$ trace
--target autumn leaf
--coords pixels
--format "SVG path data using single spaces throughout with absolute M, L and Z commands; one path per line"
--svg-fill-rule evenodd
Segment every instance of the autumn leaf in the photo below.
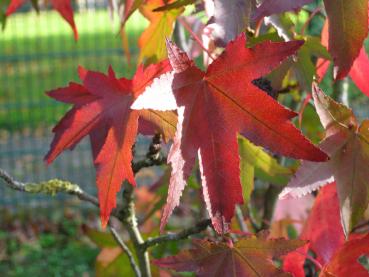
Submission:
M 111 67 L 108 75 L 79 68 L 79 74 L 83 84 L 70 83 L 67 87 L 57 89 L 47 93 L 51 98 L 67 103 L 74 104 L 73 108 L 69 111 L 53 129 L 55 136 L 51 144 L 50 150 L 44 159 L 50 163 L 64 150 L 73 148 L 84 136 L 90 135 L 96 173 L 96 180 L 99 192 L 99 200 L 102 225 L 106 226 L 111 211 L 116 205 L 116 194 L 119 190 L 123 181 L 126 180 L 133 185 L 135 185 L 134 175 L 131 167 L 132 157 L 132 149 L 138 130 L 145 135 L 153 130 L 151 122 L 160 129 L 166 139 L 172 137 L 175 131 L 176 117 L 173 112 L 158 112 L 145 110 L 139 111 L 132 111 L 130 107 L 134 100 L 155 77 L 171 69 L 167 60 L 159 64 L 150 66 L 145 69 L 140 65 L 132 81 L 124 78 L 117 79 Z
M 160 12 L 169 10 L 174 9 L 176 9 L 184 7 L 188 5 L 194 4 L 197 1 L 195 0 L 179 0 L 169 3 L 167 3 L 160 7 L 154 9 L 153 11 L 156 12 Z
M 358 56 L 355 60 L 350 70 L 349 75 L 352 80 L 355 84 L 363 93 L 369 97 L 369 83 L 367 82 L 367 78 L 366 74 L 369 70 L 369 59 L 366 52 L 364 45 L 360 51 Z M 317 73 L 321 81 L 326 73 L 329 67 L 329 61 L 326 59 L 320 58 L 317 63 Z M 328 46 L 328 21 L 326 21 L 323 27 L 322 31 L 321 42 L 323 46 Z
M 345 239 L 340 220 L 340 214 L 338 197 L 335 183 L 331 183 L 324 187 L 320 190 L 305 226 L 300 238 L 300 239 L 309 241 L 309 245 L 302 248 L 298 251 L 289 253 L 284 260 L 284 270 L 290 272 L 295 276 L 306 276 L 301 274 L 305 258 L 308 253 L 308 250 L 312 250 L 316 256 L 316 261 L 317 259 L 322 266 L 328 263 L 338 248 L 344 243 Z M 299 265 L 296 261 L 300 261 Z
M 286 185 L 288 183 L 289 177 L 293 174 L 293 170 L 290 168 L 282 166 L 278 163 L 276 159 L 263 150 L 261 146 L 256 146 L 246 139 L 240 136 L 238 139 L 240 157 L 241 159 L 241 181 L 244 201 L 247 203 L 253 189 L 254 177 L 255 176 L 262 181 L 271 182 L 274 184 Z
M 365 50 L 364 46 L 363 46 L 360 51 L 359 55 L 354 62 L 354 63 L 350 71 L 349 75 L 355 84 L 365 95 L 369 97 L 369 86 L 368 77 L 367 75 L 369 71 L 369 59 Z
M 255 11 L 252 18 L 255 21 L 259 20 L 264 17 L 269 16 L 273 14 L 276 14 L 299 9 L 303 6 L 309 3 L 313 2 L 313 0 L 264 0 L 262 3 Z
M 186 55 L 170 41 L 167 45 L 170 59 L 174 72 L 168 73 L 155 80 L 135 102 L 133 109 L 148 108 L 160 110 L 177 109 L 179 119 L 176 135 L 168 157 L 172 167 L 172 174 L 169 187 L 167 204 L 164 210 L 161 227 L 165 225 L 174 208 L 179 205 L 179 200 L 195 162 L 196 156 L 199 157 L 204 199 L 214 226 L 219 233 L 226 232 L 228 224 L 234 213 L 235 205 L 243 203 L 240 175 L 237 136 L 238 132 L 257 145 L 260 145 L 276 153 L 300 159 L 323 161 L 328 157 L 312 144 L 288 121 L 297 114 L 282 106 L 276 101 L 251 83 L 255 79 L 268 73 L 285 58 L 294 53 L 301 46 L 302 42 L 275 43 L 267 42 L 260 44 L 251 49 L 245 47 L 247 41 L 243 33 L 234 41 L 228 44 L 225 51 L 211 64 L 206 72 L 200 71 Z
M 212 29 L 212 36 L 214 39 L 217 46 L 221 47 L 225 47 L 229 41 L 234 39 L 242 32 L 247 28 L 249 24 L 250 14 L 252 6 L 252 1 L 246 0 L 214 0 L 214 13 L 213 15 L 214 23 L 209 24 L 208 27 Z
M 324 0 L 325 9 L 328 17 L 329 35 L 329 49 L 334 61 L 334 79 L 342 79 L 348 74 L 353 63 L 357 56 L 358 56 L 364 40 L 367 36 L 368 32 L 368 0 L 362 0 L 344 1 L 338 0 Z
M 50 2 L 54 9 L 59 12 L 59 13 L 67 22 L 71 27 L 74 33 L 74 37 L 76 41 L 78 38 L 78 34 L 76 26 L 74 21 L 72 5 L 71 4 L 71 0 L 50 0 Z M 6 11 L 6 16 L 9 16 L 26 3 L 29 0 L 11 0 L 11 1 Z
M 164 4 L 164 0 L 150 0 L 139 8 L 140 12 L 150 21 L 150 25 L 148 27 L 141 35 L 138 42 L 138 45 L 140 49 L 140 54 L 138 60 L 139 63 L 143 61 L 147 64 L 154 63 L 162 60 L 166 57 L 167 53 L 166 52 L 165 39 L 171 36 L 174 28 L 174 24 L 177 17 L 183 12 L 183 8 L 176 9 L 166 10 L 162 12 L 153 12 L 154 9 Z
M 359 263 L 358 259 L 364 255 L 369 256 L 369 234 L 367 234 L 363 237 L 358 239 L 351 239 L 341 246 L 334 255 L 329 263 L 323 269 L 319 277 L 333 277 L 346 276 L 365 277 L 369 275 L 368 271 L 363 265 Z
M 318 37 L 311 37 L 306 37 L 304 45 L 300 48 L 297 54 L 298 59 L 293 65 L 294 71 L 297 79 L 301 88 L 302 88 L 306 91 L 310 91 L 314 76 L 316 72 L 316 67 L 312 61 L 312 58 L 323 58 L 327 60 L 331 58 L 329 53 L 325 47 L 321 43 Z
M 144 1 L 145 0 L 124 0 L 124 6 L 123 17 L 121 20 L 121 28 L 123 28 L 125 24 L 133 13 L 141 6 Z
M 338 195 L 340 202 L 341 219 L 346 237 L 362 217 L 369 204 L 369 177 L 367 167 L 369 160 L 369 120 L 365 120 L 359 125 L 350 109 L 336 102 L 327 96 L 315 85 L 313 87 L 313 95 L 316 108 L 322 124 L 326 131 L 326 137 L 320 144 L 321 148 L 330 155 L 330 160 L 323 163 L 317 163 L 306 161 L 302 162 L 301 166 L 286 188 L 282 192 L 280 197 L 285 197 L 289 196 L 298 197 L 334 181 L 336 182 Z
M 273 263 L 272 258 L 277 258 L 307 243 L 300 240 L 272 239 L 261 238 L 254 236 L 241 239 L 235 243 L 218 243 L 205 240 L 193 240 L 194 249 L 189 250 L 185 250 L 176 255 L 153 261 L 158 266 L 165 268 L 173 269 L 180 272 L 187 271 L 195 272 L 197 276 L 201 277 L 210 276 L 237 276 L 241 277 L 246 276 L 288 276 L 290 275 L 277 268 Z

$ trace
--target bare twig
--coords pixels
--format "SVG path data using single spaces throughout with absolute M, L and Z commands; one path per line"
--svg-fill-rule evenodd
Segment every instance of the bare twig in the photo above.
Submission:
M 24 192 L 33 193 L 37 192 L 37 190 L 38 184 L 26 183 L 21 182 L 14 180 L 14 178 L 4 170 L 0 168 L 0 178 L 4 180 L 9 187 L 15 190 Z M 63 191 L 69 194 L 77 196 L 80 200 L 88 202 L 98 207 L 99 206 L 99 202 L 97 198 L 96 197 L 89 194 L 82 190 L 79 186 L 75 185 L 74 185 Z
M 169 234 L 161 236 L 154 238 L 150 238 L 145 241 L 141 246 L 145 250 L 150 247 L 166 242 L 171 241 L 176 241 L 184 239 L 192 235 L 197 234 L 203 231 L 209 226 L 211 226 L 211 221 L 210 219 L 206 219 L 199 222 L 194 226 L 187 229 L 185 229 L 178 233 L 174 234 Z
M 109 224 L 109 228 L 115 240 L 124 251 L 128 257 L 130 264 L 132 268 L 135 273 L 136 277 L 141 277 L 141 273 L 139 268 L 138 265 L 137 265 L 132 253 L 128 247 L 121 238 L 117 231 Z
M 164 155 L 163 157 L 160 151 L 161 151 L 161 145 L 162 139 L 161 134 L 157 133 L 159 134 L 155 134 L 150 145 L 148 152 L 146 155 L 145 159 L 142 160 L 134 163 L 133 161 L 132 165 L 132 169 L 135 174 L 143 168 L 145 168 L 157 165 L 161 165 L 165 163 L 167 159 Z
M 180 17 L 179 16 L 178 21 L 188 32 L 189 32 L 192 37 L 198 44 L 208 55 L 212 60 L 216 60 L 215 59 L 210 52 L 203 44 L 199 37 L 195 34 L 187 23 Z
M 129 234 L 134 246 L 139 265 L 140 270 L 143 277 L 150 277 L 151 275 L 149 256 L 147 250 L 141 247 L 144 243 L 143 239 L 137 225 L 137 220 L 135 212 L 135 207 L 133 199 L 133 189 L 131 185 L 126 182 L 123 187 L 123 206 L 121 210 L 120 209 L 121 217 L 120 215 L 121 220 Z
M 120 237 L 113 227 L 109 225 L 112 234 L 117 242 L 126 253 L 130 261 L 132 268 L 135 272 L 136 276 L 145 277 L 151 277 L 150 263 L 147 248 L 165 242 L 183 239 L 200 232 L 204 230 L 211 224 L 211 220 L 205 220 L 200 222 L 195 226 L 184 230 L 176 234 L 170 234 L 144 241 L 138 228 L 134 202 L 133 187 L 126 182 L 123 185 L 123 203 L 111 213 L 122 222 L 126 229 L 134 246 L 138 263 L 136 263 L 132 253 Z M 57 179 L 37 184 L 18 182 L 9 174 L 4 170 L 0 168 L 0 179 L 3 179 L 8 186 L 15 190 L 31 193 L 43 193 L 54 194 L 60 192 L 76 195 L 79 199 L 93 204 L 98 207 L 99 203 L 98 199 L 82 190 L 79 186 L 66 181 L 56 180 Z M 141 168 L 163 164 L 167 159 L 161 155 L 161 136 L 158 134 L 154 136 L 148 152 L 145 159 L 132 164 L 133 172 L 137 173 Z

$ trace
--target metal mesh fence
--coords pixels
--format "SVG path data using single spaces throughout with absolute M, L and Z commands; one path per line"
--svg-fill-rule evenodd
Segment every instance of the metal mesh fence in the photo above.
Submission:
M 45 95 L 45 91 L 66 85 L 71 80 L 78 81 L 77 74 L 77 66 L 82 65 L 86 68 L 93 70 L 106 71 L 111 64 L 119 76 L 129 76 L 121 45 L 121 40 L 117 33 L 119 22 L 111 22 L 105 1 L 96 0 L 88 0 L 75 3 L 75 18 L 79 33 L 79 40 L 75 43 L 70 27 L 60 16 L 57 12 L 49 10 L 43 10 L 39 16 L 32 10 L 30 4 L 9 18 L 5 29 L 0 36 L 0 167 L 6 170 L 19 180 L 31 182 L 35 182 L 55 178 L 59 178 L 75 182 L 91 193 L 95 193 L 94 169 L 93 169 L 88 139 L 81 142 L 74 151 L 62 154 L 52 165 L 46 166 L 42 159 L 49 147 L 52 137 L 51 128 L 61 117 L 68 108 L 67 105 L 56 102 Z M 47 196 L 26 194 L 13 191 L 0 184 L 0 207 L 8 207 L 24 205 L 50 205 L 53 201 Z M 135 36 L 135 27 L 129 36 Z M 56 198 L 63 199 L 63 195 Z M 134 55 L 136 49 L 132 49 Z

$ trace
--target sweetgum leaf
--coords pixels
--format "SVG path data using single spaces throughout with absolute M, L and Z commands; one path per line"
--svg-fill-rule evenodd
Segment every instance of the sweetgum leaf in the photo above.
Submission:
M 183 11 L 185 9 L 181 8 L 173 9 L 169 10 L 165 10 L 161 12 L 153 12 L 154 9 L 164 4 L 164 0 L 150 0 L 140 6 L 139 11 L 151 22 L 147 29 L 142 33 L 139 39 L 138 43 L 140 51 L 138 62 L 144 61 L 146 65 L 147 64 L 154 63 L 163 60 L 166 56 L 166 51 L 165 40 L 167 37 L 171 37 L 176 19 Z
M 210 24 L 213 29 L 212 37 L 213 35 L 215 42 L 217 46 L 224 47 L 226 46 L 228 42 L 234 39 L 242 32 L 248 27 L 249 23 L 250 14 L 252 6 L 252 1 L 248 0 L 214 0 L 214 23 Z
M 209 276 L 233 276 L 237 277 L 252 276 L 291 276 L 274 266 L 272 258 L 277 258 L 307 243 L 301 240 L 271 239 L 260 238 L 252 236 L 241 239 L 234 244 L 220 243 L 216 243 L 205 240 L 193 240 L 194 249 L 189 250 L 185 250 L 174 256 L 164 258 L 153 261 L 157 265 L 164 268 L 173 269 L 180 272 L 185 271 L 195 272 L 197 276 L 202 277 Z
M 321 277 L 350 276 L 365 277 L 369 275 L 368 269 L 365 269 L 363 265 L 359 263 L 358 259 L 363 255 L 369 255 L 369 234 L 367 234 L 363 237 L 358 239 L 352 238 L 341 246 L 334 255 L 328 264 L 324 267 L 319 276 Z
M 253 15 L 253 20 L 258 20 L 264 17 L 274 14 L 282 13 L 287 11 L 296 10 L 309 3 L 313 2 L 313 0 L 264 0 L 260 6 L 256 9 Z
M 121 27 L 123 28 L 125 24 L 133 13 L 141 6 L 144 1 L 145 0 L 125 0 L 123 1 L 124 5 L 123 18 L 121 18 Z
M 334 79 L 342 79 L 348 74 L 353 63 L 357 56 L 358 56 L 364 40 L 367 36 L 368 32 L 368 0 L 362 0 L 344 1 L 340 0 L 324 0 L 325 9 L 328 17 L 329 33 L 329 50 L 332 55 L 334 62 Z
M 289 253 L 284 260 L 283 269 L 291 273 L 296 277 L 305 276 L 303 268 L 305 257 L 309 250 L 312 250 L 315 254 L 317 259 L 323 266 L 328 263 L 337 249 L 344 243 L 345 239 L 340 220 L 340 214 L 338 197 L 335 183 L 331 183 L 320 190 L 305 226 L 300 238 L 300 239 L 309 241 L 309 244 L 298 251 Z
M 358 88 L 367 96 L 369 97 L 369 84 L 368 80 L 369 64 L 369 59 L 366 52 L 364 47 L 362 47 L 360 51 L 359 55 L 354 62 L 354 63 L 350 71 L 349 75 Z
M 246 39 L 244 33 L 234 41 L 228 44 L 224 52 L 204 72 L 197 68 L 184 52 L 171 42 L 167 44 L 169 58 L 174 71 L 164 74 L 153 82 L 131 107 L 135 109 L 150 108 L 160 110 L 177 109 L 179 119 L 176 134 L 168 158 L 172 166 L 172 174 L 169 187 L 167 204 L 164 210 L 161 227 L 163 228 L 174 208 L 179 205 L 179 200 L 198 155 L 199 159 L 204 199 L 215 229 L 220 233 L 225 232 L 234 213 L 235 205 L 243 203 L 240 176 L 237 133 L 240 133 L 254 143 L 277 153 L 295 158 L 322 161 L 327 158 L 326 154 L 314 146 L 288 121 L 296 115 L 252 84 L 252 80 L 259 78 L 269 72 L 287 57 L 295 53 L 302 43 L 300 40 L 286 43 L 276 43 L 266 42 L 259 44 L 252 49 L 246 48 Z
M 78 38 L 78 34 L 76 26 L 74 21 L 72 5 L 71 4 L 71 0 L 50 0 L 50 2 L 52 6 L 67 22 L 71 27 L 74 33 L 74 37 L 76 41 Z M 6 11 L 6 16 L 8 16 L 12 14 L 18 9 L 25 3 L 28 1 L 26 0 L 11 0 L 11 1 Z
M 156 12 L 160 12 L 169 10 L 174 9 L 176 9 L 184 7 L 188 5 L 194 4 L 197 1 L 195 0 L 178 0 L 171 3 L 166 4 L 160 7 L 154 9 L 153 11 Z
M 175 134 L 176 116 L 173 112 L 161 112 L 144 110 L 140 111 L 134 111 L 129 108 L 134 100 L 154 78 L 171 69 L 167 60 L 159 64 L 150 66 L 145 69 L 140 65 L 132 81 L 124 78 L 117 79 L 111 67 L 108 75 L 79 68 L 80 78 L 84 84 L 71 83 L 66 87 L 57 89 L 49 92 L 49 96 L 59 101 L 74 104 L 73 108 L 69 111 L 53 129 L 55 135 L 45 159 L 49 164 L 64 150 L 73 148 L 84 136 L 90 135 L 96 173 L 96 178 L 99 194 L 100 209 L 102 225 L 106 226 L 111 211 L 116 205 L 116 194 L 119 190 L 123 181 L 126 180 L 133 185 L 135 184 L 134 175 L 131 167 L 132 157 L 132 148 L 138 131 L 146 134 L 157 128 L 162 132 L 167 140 Z M 150 122 L 156 126 L 150 128 Z
M 366 167 L 369 162 L 369 120 L 365 120 L 359 125 L 350 109 L 336 102 L 327 96 L 315 85 L 313 87 L 313 95 L 316 108 L 322 124 L 326 131 L 326 138 L 321 142 L 320 147 L 328 153 L 331 159 L 324 163 L 316 163 L 305 161 L 302 163 L 295 176 L 281 193 L 280 197 L 292 196 L 297 197 L 310 192 L 326 184 L 336 181 L 338 194 L 340 205 L 341 219 L 346 237 L 353 227 L 359 222 L 368 206 L 369 202 L 369 172 Z

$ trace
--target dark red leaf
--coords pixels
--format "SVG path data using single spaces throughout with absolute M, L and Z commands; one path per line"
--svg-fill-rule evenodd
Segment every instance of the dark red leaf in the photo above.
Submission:
M 48 95 L 62 102 L 74 104 L 72 108 L 53 129 L 55 136 L 52 142 L 50 150 L 44 159 L 50 164 L 63 150 L 73 148 L 84 136 L 90 135 L 96 172 L 96 179 L 99 191 L 99 197 L 102 225 L 106 226 L 111 211 L 116 205 L 116 195 L 124 179 L 135 185 L 134 175 L 131 168 L 132 156 L 131 149 L 134 143 L 139 126 L 139 117 L 156 125 L 163 133 L 166 139 L 174 135 L 176 120 L 175 114 L 171 112 L 141 111 L 134 111 L 129 108 L 134 100 L 155 77 L 171 69 L 167 60 L 159 64 L 149 66 L 144 70 L 142 66 L 138 69 L 132 81 L 124 78 L 117 79 L 111 68 L 108 75 L 79 68 L 79 74 L 83 84 L 70 83 L 69 86 L 51 91 Z

